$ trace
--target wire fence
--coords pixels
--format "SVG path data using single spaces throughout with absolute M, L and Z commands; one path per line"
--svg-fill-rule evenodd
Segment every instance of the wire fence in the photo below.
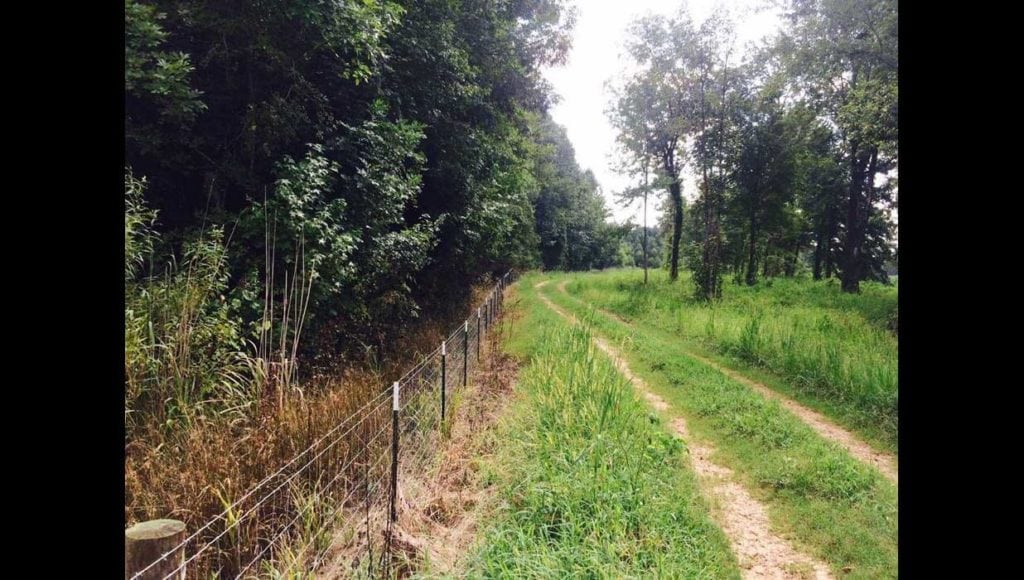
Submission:
M 471 373 L 480 367 L 483 357 L 482 344 L 501 312 L 505 288 L 518 277 L 511 271 L 502 276 L 478 308 L 434 350 L 390 386 L 376 394 L 368 393 L 357 409 L 236 500 L 223 502 L 223 511 L 186 535 L 184 539 L 136 572 L 125 575 L 133 579 L 208 578 L 277 578 L 314 572 L 344 562 L 347 569 L 331 571 L 331 576 L 394 576 L 394 532 L 403 473 L 418 473 L 435 455 L 450 420 L 452 395 L 469 384 Z

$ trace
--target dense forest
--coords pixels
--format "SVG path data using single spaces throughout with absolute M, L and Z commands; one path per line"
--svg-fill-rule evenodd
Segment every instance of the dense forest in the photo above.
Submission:
M 565 60 L 574 13 L 558 0 L 329 2 L 300 0 L 235 3 L 125 0 L 125 215 L 128 408 L 148 405 L 142 398 L 168 365 L 190 366 L 185 357 L 209 371 L 226 366 L 237 351 L 251 350 L 262 358 L 294 359 L 298 354 L 340 354 L 368 344 L 383 348 L 387 334 L 423 314 L 462 306 L 473 283 L 510 268 L 585 269 L 616 264 L 622 230 L 607 223 L 603 198 L 592 174 L 580 170 L 564 130 L 547 116 L 553 97 L 538 68 Z M 195 399 L 209 386 L 194 381 Z M 194 329 L 187 338 L 176 336 L 185 325 Z
M 741 58 L 734 23 L 725 9 L 696 24 L 684 8 L 675 17 L 649 16 L 632 24 L 627 49 L 636 69 L 618 84 L 610 117 L 618 130 L 623 167 L 642 184 L 625 193 L 628 200 L 660 191 L 666 193 L 662 227 L 667 266 L 674 281 L 683 262 L 692 269 L 698 298 L 721 298 L 723 277 L 730 273 L 735 281 L 753 285 L 762 277 L 795 275 L 807 263 L 814 279 L 839 277 L 843 291 L 858 292 L 861 280 L 887 281 L 889 267 L 895 260 L 895 224 L 898 109 L 897 8 L 893 0 L 793 0 L 783 3 L 784 31 Z M 693 203 L 687 207 L 682 178 L 685 166 L 697 177 Z

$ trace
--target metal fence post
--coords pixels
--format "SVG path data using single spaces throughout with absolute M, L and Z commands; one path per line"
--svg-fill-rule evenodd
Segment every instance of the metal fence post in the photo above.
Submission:
M 468 385 L 468 320 L 464 322 L 464 355 L 463 359 L 464 363 L 463 374 L 464 382 L 463 380 L 464 387 Z
M 393 401 L 392 424 L 392 458 L 391 473 L 390 508 L 390 517 L 392 523 L 397 521 L 396 497 L 397 493 L 398 460 L 399 444 L 399 418 L 400 386 L 398 381 L 393 382 Z
M 441 419 L 443 423 L 445 417 L 446 399 L 446 342 L 442 340 L 441 349 Z
M 481 330 L 481 308 L 478 307 L 477 318 L 477 365 L 479 366 L 480 362 L 481 352 L 481 337 L 482 339 Z

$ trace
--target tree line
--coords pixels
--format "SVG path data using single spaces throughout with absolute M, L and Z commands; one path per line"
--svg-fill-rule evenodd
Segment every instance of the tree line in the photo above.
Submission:
M 320 0 L 262 0 L 234 3 L 187 0 L 125 0 L 125 98 L 126 326 L 129 343 L 156 344 L 161 327 L 172 335 L 186 312 L 198 330 L 190 338 L 214 365 L 217 353 L 240 347 L 249 339 L 284 347 L 300 333 L 311 338 L 301 348 L 326 353 L 384 343 L 387 333 L 431 310 L 462 304 L 480 275 L 534 267 L 584 269 L 613 263 L 622 231 L 605 222 L 607 213 L 594 176 L 579 169 L 565 133 L 546 113 L 554 97 L 539 73 L 540 67 L 565 62 L 575 13 L 560 0 L 373 0 L 328 3 Z
M 763 276 L 793 275 L 806 257 L 815 279 L 839 277 L 843 291 L 858 292 L 861 280 L 887 280 L 887 265 L 894 260 L 895 228 L 890 215 L 896 207 L 896 170 L 898 153 L 897 8 L 894 0 L 788 0 L 776 3 L 784 13 L 783 31 L 741 60 L 732 19 L 721 9 L 698 25 L 684 8 L 673 17 L 649 16 L 632 23 L 627 49 L 636 69 L 617 87 L 610 117 L 617 129 L 623 170 L 642 183 L 624 193 L 627 200 L 662 190 L 666 195 L 667 264 L 672 281 L 677 279 L 681 258 L 692 268 L 698 298 L 719 298 L 724 275 L 753 286 Z M 682 192 L 683 168 L 688 164 L 698 183 L 695 201 L 688 206 Z

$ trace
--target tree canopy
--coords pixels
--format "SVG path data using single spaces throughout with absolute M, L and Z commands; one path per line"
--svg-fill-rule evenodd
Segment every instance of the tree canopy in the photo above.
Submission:
M 575 14 L 562 0 L 449 1 L 368 0 L 357 2 L 271 0 L 232 4 L 177 0 L 125 0 L 125 166 L 131 185 L 125 223 L 151 223 L 150 248 L 127 277 L 142 284 L 181 259 L 193 239 L 224 245 L 224 309 L 258 333 L 269 301 L 287 301 L 301 277 L 304 312 L 316 346 L 342 350 L 360 342 L 380 343 L 385 332 L 419 315 L 427 303 L 439 308 L 459 303 L 481 276 L 514 268 L 589 269 L 614 262 L 621 232 L 605 223 L 606 209 L 594 177 L 578 167 L 564 130 L 546 112 L 554 97 L 539 73 L 540 67 L 565 61 Z M 208 239 L 212 229 L 225 232 L 220 242 Z
M 894 229 L 889 213 L 895 208 L 895 173 L 898 155 L 897 8 L 892 0 L 791 0 L 779 3 L 787 21 L 781 33 L 741 60 L 736 45 L 733 20 L 723 8 L 698 25 L 683 7 L 675 16 L 648 16 L 633 22 L 628 48 L 636 69 L 618 86 L 610 112 L 623 157 L 622 170 L 637 177 L 652 167 L 667 193 L 672 235 L 669 247 L 670 278 L 675 280 L 680 255 L 686 256 L 700 299 L 719 298 L 723 274 L 731 270 L 735 280 L 753 285 L 763 276 L 794 275 L 809 261 L 814 278 L 840 276 L 845 292 L 858 292 L 861 279 L 887 280 L 886 264 L 892 262 Z M 683 219 L 683 201 L 680 196 L 680 169 L 685 163 L 697 178 L 698 191 L 688 219 Z M 683 238 L 690 246 L 680 252 Z

